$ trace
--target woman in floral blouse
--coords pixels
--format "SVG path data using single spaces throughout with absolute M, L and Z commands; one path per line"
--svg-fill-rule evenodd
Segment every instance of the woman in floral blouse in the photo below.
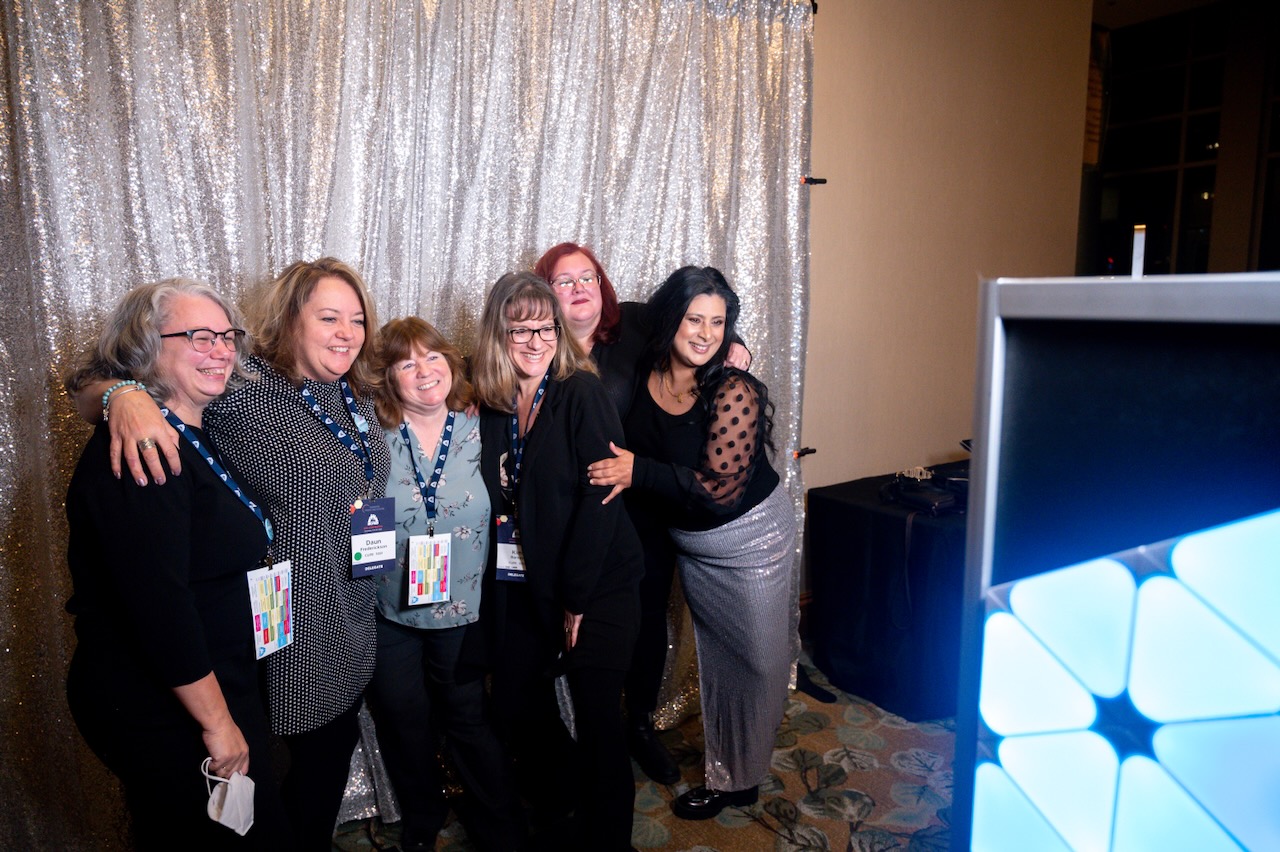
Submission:
M 448 810 L 435 746 L 441 732 L 467 792 L 462 815 L 469 837 L 483 850 L 509 850 L 519 847 L 523 831 L 503 752 L 485 717 L 483 681 L 457 682 L 455 669 L 466 630 L 479 616 L 481 581 L 489 548 L 490 501 L 480 474 L 480 436 L 477 417 L 464 411 L 474 400 L 461 355 L 434 327 L 415 317 L 390 321 L 381 331 L 376 362 L 382 380 L 375 403 L 392 459 L 386 495 L 396 500 L 397 568 L 378 577 L 377 664 L 370 690 L 383 755 L 404 815 L 402 849 L 432 849 Z

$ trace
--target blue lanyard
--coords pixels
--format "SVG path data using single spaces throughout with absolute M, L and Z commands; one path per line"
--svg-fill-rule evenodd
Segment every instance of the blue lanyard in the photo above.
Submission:
M 273 528 L 270 520 L 266 518 L 262 510 L 248 498 L 230 475 L 206 447 L 187 429 L 187 425 L 167 408 L 162 407 L 161 411 L 166 419 L 209 464 L 211 469 L 246 507 L 250 509 L 264 526 L 269 544 L 273 539 Z
M 519 481 L 523 454 L 527 440 L 527 430 L 525 438 L 521 438 L 519 434 L 518 415 L 518 402 L 513 405 L 514 410 L 511 417 L 512 458 L 514 467 L 512 475 L 512 486 L 518 485 Z M 529 417 L 531 422 L 546 391 L 550 375 L 550 367 L 537 388 L 530 410 Z
M 312 412 L 348 450 L 363 462 L 366 481 L 371 487 L 375 477 L 370 451 L 367 440 L 368 423 L 359 413 L 354 402 L 354 398 L 346 379 L 342 378 L 339 382 L 347 408 L 360 436 L 359 444 L 324 411 L 312 392 L 304 384 L 300 390 L 301 396 Z
M 436 495 L 449 452 L 456 413 L 449 411 L 440 438 L 440 446 L 430 483 L 425 482 L 416 460 L 407 422 L 402 422 L 399 427 L 402 438 L 408 451 L 411 463 L 428 517 L 428 535 L 434 535 L 434 520 L 436 516 L 437 500 Z

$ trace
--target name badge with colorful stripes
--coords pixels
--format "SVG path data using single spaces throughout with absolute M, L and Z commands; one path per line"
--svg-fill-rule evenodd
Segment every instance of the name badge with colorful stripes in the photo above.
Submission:
M 411 536 L 408 541 L 407 564 L 408 585 L 407 602 L 410 607 L 443 602 L 450 600 L 450 557 L 451 533 Z

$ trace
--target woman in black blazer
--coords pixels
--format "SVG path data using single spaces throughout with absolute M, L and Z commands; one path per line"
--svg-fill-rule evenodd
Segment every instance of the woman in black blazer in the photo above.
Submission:
M 577 847 L 605 851 L 630 849 L 634 787 L 621 711 L 621 695 L 639 621 L 638 584 L 644 568 L 639 540 L 620 504 L 603 502 L 610 489 L 588 484 L 586 464 L 607 454 L 610 442 L 622 442 L 621 424 L 588 356 L 564 330 L 561 309 L 548 284 L 532 273 L 512 273 L 501 278 L 488 293 L 474 358 L 474 384 L 481 402 L 482 470 L 496 518 L 493 551 L 481 613 L 493 675 L 493 697 L 499 730 L 508 738 L 525 791 L 535 808 L 535 826 L 576 810 Z M 559 719 L 553 677 L 567 673 L 577 739 L 576 748 Z

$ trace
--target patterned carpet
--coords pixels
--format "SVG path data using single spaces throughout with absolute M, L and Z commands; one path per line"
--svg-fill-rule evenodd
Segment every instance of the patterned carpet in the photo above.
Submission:
M 954 731 L 953 720 L 914 724 L 833 688 L 815 668 L 806 667 L 816 684 L 833 692 L 837 701 L 826 704 L 803 692 L 793 693 L 775 742 L 771 774 L 761 788 L 761 801 L 751 808 L 729 808 L 712 821 L 688 822 L 675 818 L 668 806 L 675 795 L 702 781 L 700 719 L 695 717 L 662 736 L 682 766 L 683 782 L 672 787 L 651 783 L 636 770 L 637 784 L 633 846 L 653 852 L 809 852 L 883 852 L 898 849 L 914 852 L 944 852 L 948 849 Z M 377 818 L 341 825 L 333 848 L 342 852 L 365 852 L 394 845 L 400 832 L 397 824 L 384 825 Z M 468 852 L 472 849 L 459 822 L 449 823 L 437 844 L 438 852 Z

